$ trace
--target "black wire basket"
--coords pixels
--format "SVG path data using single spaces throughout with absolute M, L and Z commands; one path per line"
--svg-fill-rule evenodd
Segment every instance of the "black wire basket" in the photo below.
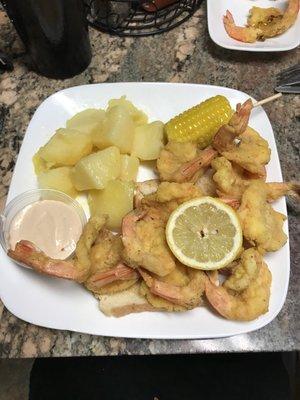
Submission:
M 180 0 L 173 2 L 170 0 L 155 0 L 151 1 L 147 0 L 85 0 L 88 7 L 88 20 L 90 25 L 96 28 L 114 35 L 125 36 L 146 36 L 165 32 L 177 26 L 189 18 L 199 7 L 203 0 Z

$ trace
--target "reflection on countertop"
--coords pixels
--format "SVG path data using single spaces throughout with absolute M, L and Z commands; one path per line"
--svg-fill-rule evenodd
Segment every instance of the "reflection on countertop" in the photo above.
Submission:
M 48 79 L 28 70 L 23 48 L 12 26 L 4 12 L 0 10 L 0 49 L 14 57 L 14 72 L 8 72 L 0 74 L 0 110 L 5 119 L 1 133 L 2 120 L 0 116 L 0 171 L 1 175 L 0 194 L 0 206 L 4 204 L 18 152 L 28 123 L 37 106 L 47 97 L 58 90 L 71 86 L 92 83 L 124 81 L 157 81 L 201 83 L 232 87 L 247 92 L 259 100 L 274 93 L 275 75 L 282 70 L 294 64 L 300 53 L 300 49 L 282 53 L 250 53 L 229 51 L 218 47 L 210 40 L 207 30 L 205 5 L 203 4 L 193 17 L 177 28 L 163 35 L 144 38 L 122 38 L 109 36 L 94 30 L 90 31 L 93 53 L 93 59 L 88 69 L 76 77 L 62 81 Z M 210 340 L 177 341 L 157 340 L 142 340 L 106 338 L 64 331 L 59 331 L 38 327 L 20 320 L 14 316 L 0 303 L 0 357 L 76 356 L 95 355 L 184 353 L 262 351 L 283 351 L 300 350 L 300 321 L 296 316 L 300 301 L 299 295 L 300 271 L 295 269 L 299 261 L 299 223 L 297 227 L 296 213 L 291 210 L 289 214 L 290 243 L 291 251 L 291 279 L 287 299 L 279 315 L 267 326 L 258 331 L 230 338 Z M 274 103 L 266 105 L 265 109 L 271 121 L 275 134 L 284 177 L 287 180 L 295 179 L 300 167 L 299 156 L 299 140 L 300 96 L 286 95 Z

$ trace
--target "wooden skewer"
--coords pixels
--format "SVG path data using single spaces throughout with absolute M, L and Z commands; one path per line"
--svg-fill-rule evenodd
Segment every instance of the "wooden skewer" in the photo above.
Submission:
M 276 94 L 261 100 L 253 104 L 253 107 L 257 107 L 270 102 L 275 100 L 281 97 L 282 95 L 282 93 L 278 93 Z

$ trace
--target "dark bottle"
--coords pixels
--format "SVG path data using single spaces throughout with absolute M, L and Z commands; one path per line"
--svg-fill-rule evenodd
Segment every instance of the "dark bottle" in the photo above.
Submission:
M 24 43 L 31 59 L 33 69 L 42 75 L 52 78 L 69 78 L 81 72 L 89 65 L 91 58 L 91 50 L 89 40 L 85 6 L 82 0 L 6 0 L 2 2 L 19 35 Z

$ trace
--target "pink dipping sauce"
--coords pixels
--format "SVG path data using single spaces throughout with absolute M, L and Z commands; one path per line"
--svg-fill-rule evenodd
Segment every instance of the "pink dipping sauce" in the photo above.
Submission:
M 21 240 L 27 240 L 33 243 L 49 257 L 57 259 L 65 259 L 75 250 L 77 242 L 82 232 L 82 225 L 80 217 L 72 207 L 60 201 L 52 200 L 39 200 L 23 208 L 13 219 L 10 225 L 9 232 L 9 243 L 11 248 L 14 249 L 17 242 Z

